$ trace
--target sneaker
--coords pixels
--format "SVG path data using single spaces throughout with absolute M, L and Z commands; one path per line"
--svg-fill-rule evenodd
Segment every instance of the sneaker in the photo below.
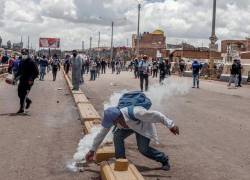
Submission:
M 26 103 L 26 107 L 24 108 L 28 109 L 29 109 L 29 108 L 32 103 L 31 99 L 30 101 L 29 99 Z
M 191 88 L 196 88 L 194 86 Z
M 165 171 L 169 171 L 171 168 L 169 162 L 168 162 L 164 164 L 163 163 L 161 169 Z
M 24 113 L 24 110 L 20 109 L 16 114 L 20 114 Z

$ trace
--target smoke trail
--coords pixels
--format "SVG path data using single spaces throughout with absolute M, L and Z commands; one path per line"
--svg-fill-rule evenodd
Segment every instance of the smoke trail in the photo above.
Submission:
M 184 95 L 188 93 L 190 89 L 190 85 L 188 81 L 185 79 L 180 79 L 166 78 L 162 84 L 157 83 L 153 85 L 149 88 L 149 91 L 145 92 L 146 96 L 150 98 L 152 102 L 152 108 L 159 111 L 163 110 L 163 106 L 165 110 L 166 108 L 167 103 L 166 105 L 167 100 L 171 97 L 182 95 Z M 128 92 L 128 90 L 123 90 L 120 92 L 116 92 L 111 95 L 109 99 L 109 101 L 104 103 L 104 109 L 109 108 L 107 107 L 117 106 L 118 103 L 120 98 L 124 93 Z
M 167 105 L 167 100 L 171 97 L 182 95 L 184 95 L 188 93 L 190 89 L 190 85 L 188 81 L 185 79 L 180 79 L 166 78 L 162 84 L 155 84 L 150 87 L 148 92 L 145 92 L 146 96 L 150 98 L 152 102 L 152 109 L 160 111 L 166 109 Z
M 73 172 L 77 172 L 78 170 L 77 163 L 82 162 L 80 163 L 84 163 L 86 162 L 85 157 L 87 153 L 88 153 L 92 146 L 94 139 L 100 131 L 101 130 L 101 126 L 95 126 L 91 129 L 91 133 L 85 135 L 80 141 L 78 145 L 77 151 L 74 155 L 72 160 L 68 161 L 66 166 L 67 168 L 68 169 Z M 102 146 L 107 143 L 112 143 L 113 139 L 112 132 L 112 128 L 105 138 L 101 145 Z

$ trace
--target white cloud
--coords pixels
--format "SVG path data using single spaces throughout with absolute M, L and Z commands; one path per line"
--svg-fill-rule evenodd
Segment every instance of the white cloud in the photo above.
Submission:
M 88 48 L 89 44 L 89 37 L 93 35 L 93 45 L 97 45 L 97 35 L 99 30 L 101 33 L 101 45 L 110 46 L 110 29 L 111 21 L 115 21 L 115 45 L 125 45 L 128 37 L 131 43 L 131 34 L 136 32 L 137 24 L 137 0 L 42 0 L 0 0 L 0 34 L 5 42 L 8 40 L 17 41 L 21 35 L 26 36 L 30 35 L 32 40 L 33 44 L 38 44 L 38 38 L 42 36 L 50 37 L 49 36 L 62 38 L 62 48 L 68 49 L 81 48 L 81 40 L 85 40 L 85 47 Z M 142 8 L 142 13 L 141 30 L 150 32 L 157 28 L 163 29 L 167 35 L 167 41 L 173 43 L 181 42 L 183 40 L 197 44 L 208 43 L 208 38 L 211 32 L 212 0 L 144 0 Z M 234 38 L 244 38 L 249 35 L 250 29 L 250 9 L 249 0 L 221 0 L 217 2 L 217 27 L 216 31 L 219 39 Z

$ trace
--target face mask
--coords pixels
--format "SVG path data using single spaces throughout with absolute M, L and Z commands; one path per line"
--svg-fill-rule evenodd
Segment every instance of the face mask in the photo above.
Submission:
M 22 55 L 22 59 L 24 60 L 28 58 L 28 55 Z
M 74 53 L 73 56 L 76 57 L 78 55 Z

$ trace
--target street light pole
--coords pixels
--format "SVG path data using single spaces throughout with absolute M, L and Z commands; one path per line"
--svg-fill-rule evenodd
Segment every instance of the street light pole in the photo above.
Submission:
M 92 37 L 90 37 L 90 45 L 89 52 L 89 56 L 91 56 L 92 43 Z
M 210 63 L 209 61 L 210 69 L 210 77 L 211 75 L 212 72 L 211 72 L 214 66 L 214 59 L 213 54 L 214 54 L 213 52 L 217 51 L 216 45 L 216 41 L 219 39 L 216 37 L 215 31 L 216 21 L 216 0 L 213 0 L 213 9 L 212 24 L 212 31 L 210 39 L 209 37 L 210 41 Z
M 84 52 L 84 41 L 82 41 L 82 52 Z
M 99 50 L 100 46 L 100 32 L 98 32 L 98 57 L 100 57 L 100 48 Z
M 112 24 L 111 29 L 112 27 L 111 32 L 111 57 L 110 57 L 112 62 L 113 58 L 113 31 L 114 23 L 112 20 Z
M 138 3 L 138 18 L 137 33 L 137 42 L 136 53 L 138 57 L 140 54 L 140 17 L 141 3 Z
M 98 32 L 98 50 L 100 47 L 100 32 Z
M 30 44 L 30 37 L 28 35 L 28 55 L 30 52 L 30 46 L 29 48 Z

